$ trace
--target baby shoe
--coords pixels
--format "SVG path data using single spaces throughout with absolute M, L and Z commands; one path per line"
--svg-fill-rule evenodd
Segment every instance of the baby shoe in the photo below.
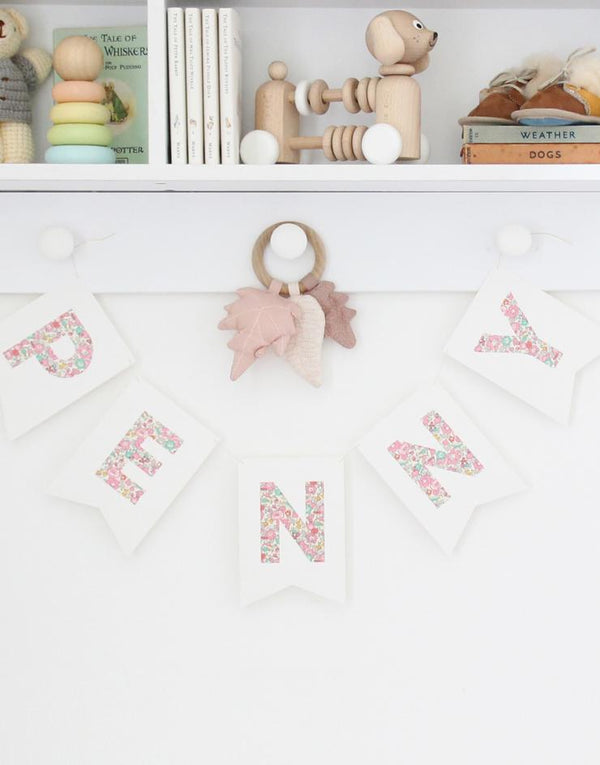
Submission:
M 459 125 L 482 124 L 516 124 L 512 114 L 536 93 L 541 84 L 560 71 L 561 65 L 560 60 L 552 56 L 542 55 L 535 55 L 526 60 L 520 69 L 510 69 L 497 75 L 490 83 L 488 87 L 480 92 L 480 103 L 465 117 L 459 119 Z
M 540 87 L 539 91 L 512 113 L 512 117 L 521 124 L 532 125 L 600 124 L 600 57 L 592 55 L 596 48 L 583 48 L 575 51 L 569 56 L 560 70 Z

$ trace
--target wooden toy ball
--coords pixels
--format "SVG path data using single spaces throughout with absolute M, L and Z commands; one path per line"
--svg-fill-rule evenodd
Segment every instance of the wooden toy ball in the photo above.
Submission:
M 93 81 L 97 79 L 104 66 L 104 57 L 101 47 L 93 40 L 84 36 L 72 36 L 64 39 L 55 49 L 53 62 L 55 70 L 63 80 Z

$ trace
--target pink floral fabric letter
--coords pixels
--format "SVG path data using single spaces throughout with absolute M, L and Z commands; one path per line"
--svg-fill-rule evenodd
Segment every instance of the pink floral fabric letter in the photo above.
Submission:
M 422 418 L 423 424 L 430 432 L 436 441 L 442 446 L 443 450 L 422 446 L 407 442 L 396 441 L 388 447 L 388 451 L 437 508 L 446 502 L 451 497 L 441 484 L 429 472 L 428 467 L 434 467 L 470 476 L 480 473 L 484 468 L 459 437 L 450 427 L 438 412 L 432 410 Z
M 324 482 L 312 481 L 305 484 L 306 507 L 306 516 L 305 521 L 298 515 L 275 483 L 267 482 L 260 484 L 261 540 L 261 563 L 280 563 L 280 524 L 284 525 L 287 530 L 306 556 L 310 562 L 325 562 L 324 517 Z
M 93 340 L 74 312 L 70 309 L 2 354 L 13 368 L 17 367 L 31 358 L 35 358 L 49 374 L 61 378 L 72 378 L 84 372 L 90 366 L 93 356 Z M 68 359 L 59 359 L 52 349 L 51 345 L 63 336 L 67 337 L 72 341 L 74 348 L 74 355 Z
M 163 464 L 143 449 L 145 439 L 151 439 L 171 453 L 176 453 L 183 443 L 182 439 L 155 419 L 147 412 L 143 412 L 123 438 L 106 459 L 95 474 L 101 478 L 124 498 L 136 505 L 145 492 L 140 486 L 126 476 L 123 472 L 125 461 L 129 460 L 139 467 L 146 474 L 152 478 Z
M 522 353 L 537 359 L 550 368 L 555 368 L 564 354 L 539 338 L 511 292 L 504 299 L 501 305 L 501 310 L 508 320 L 515 335 L 499 335 L 483 334 L 474 350 L 478 352 L 507 353 Z

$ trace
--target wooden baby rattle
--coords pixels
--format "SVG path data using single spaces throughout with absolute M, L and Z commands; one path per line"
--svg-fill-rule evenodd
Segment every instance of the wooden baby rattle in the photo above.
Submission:
M 348 78 L 341 88 L 330 88 L 324 80 L 303 81 L 295 85 L 286 80 L 288 67 L 281 61 L 272 62 L 268 69 L 271 80 L 257 88 L 255 105 L 255 130 L 245 136 L 241 146 L 241 157 L 246 164 L 299 163 L 301 150 L 321 150 L 329 161 L 366 160 L 375 164 L 390 164 L 400 160 L 416 160 L 421 158 L 421 90 L 413 76 L 427 68 L 430 52 L 437 42 L 438 34 L 430 30 L 413 14 L 402 10 L 389 10 L 371 19 L 366 31 L 366 43 L 370 53 L 380 62 L 379 77 Z M 369 127 L 354 125 L 329 126 L 322 136 L 300 136 L 300 115 L 325 114 L 333 102 L 340 102 L 349 113 L 375 112 L 375 125 Z
M 333 282 L 321 281 L 326 264 L 325 248 L 319 235 L 308 225 L 294 221 L 285 221 L 271 226 L 263 231 L 255 242 L 252 253 L 252 262 L 255 274 L 266 290 L 250 287 L 237 290 L 237 300 L 226 307 L 227 315 L 219 324 L 219 328 L 238 332 L 227 345 L 235 352 L 231 372 L 231 379 L 236 380 L 259 358 L 272 348 L 278 356 L 283 356 L 299 374 L 317 388 L 321 383 L 321 358 L 324 338 L 328 337 L 348 348 L 354 347 L 356 340 L 350 324 L 356 312 L 347 307 L 348 295 L 336 291 Z M 283 227 L 301 229 L 314 252 L 314 266 L 299 282 L 284 284 L 271 276 L 265 264 L 264 256 L 267 245 L 273 246 L 273 235 Z M 296 249 L 294 257 L 300 253 L 294 242 L 289 246 L 290 232 L 287 232 L 288 245 L 284 249 L 284 257 L 289 257 L 290 250 Z

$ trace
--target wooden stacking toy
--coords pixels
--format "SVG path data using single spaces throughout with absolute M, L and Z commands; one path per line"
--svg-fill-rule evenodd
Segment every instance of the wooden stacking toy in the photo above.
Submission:
M 49 114 L 53 125 L 46 135 L 51 146 L 46 152 L 46 162 L 54 164 L 72 163 L 77 164 L 109 164 L 115 162 L 115 154 L 111 148 L 112 134 L 108 124 L 110 120 L 110 111 L 102 102 L 105 96 L 103 85 L 95 81 L 103 68 L 104 62 L 102 50 L 96 42 L 84 36 L 71 36 L 63 40 L 57 47 L 54 54 L 54 68 L 63 81 L 56 84 L 52 91 L 55 104 Z
M 430 30 L 416 17 L 407 11 L 391 10 L 380 14 L 370 21 L 366 33 L 366 44 L 371 54 L 380 62 L 379 77 L 348 78 L 341 88 L 332 88 L 323 80 L 299 82 L 296 86 L 286 80 L 288 68 L 282 61 L 273 62 L 268 69 L 271 80 L 257 88 L 255 108 L 255 130 L 243 138 L 241 150 L 243 162 L 251 164 L 299 163 L 301 150 L 322 150 L 326 158 L 331 161 L 364 160 L 377 164 L 391 164 L 399 159 L 414 160 L 421 158 L 421 103 L 420 88 L 413 75 L 422 71 L 429 65 L 429 53 L 437 42 L 438 34 Z M 375 112 L 375 125 L 370 127 L 355 125 L 329 126 L 321 136 L 300 136 L 300 115 L 325 114 L 333 102 L 340 102 L 349 113 Z

